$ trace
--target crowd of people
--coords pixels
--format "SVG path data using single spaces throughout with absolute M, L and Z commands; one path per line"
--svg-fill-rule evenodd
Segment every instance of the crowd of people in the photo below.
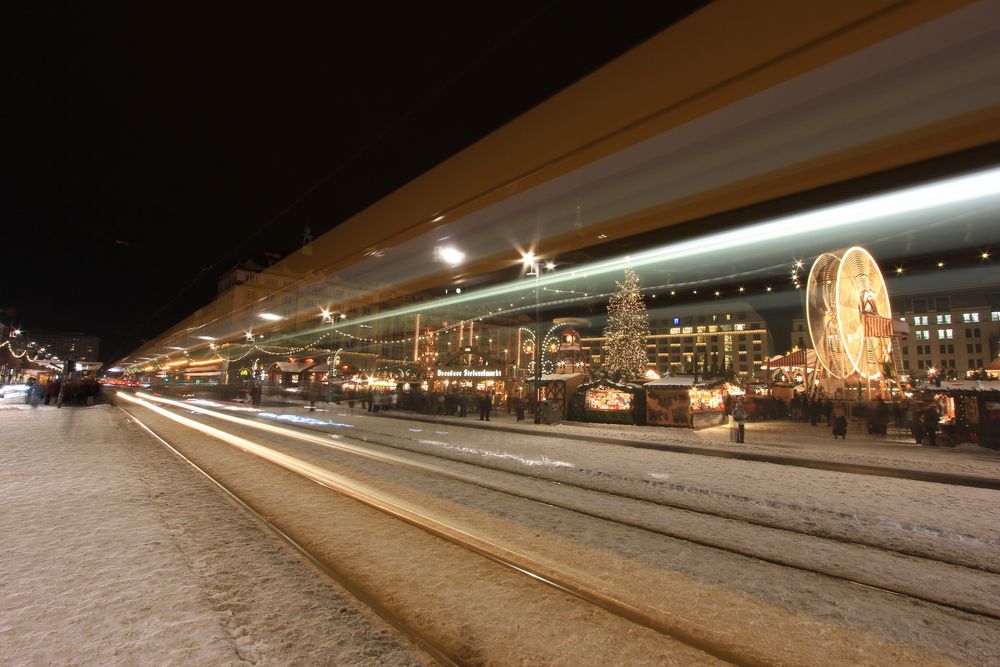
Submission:
M 29 389 L 26 395 L 26 402 L 33 407 L 37 407 L 42 404 L 46 405 L 59 404 L 59 396 L 62 391 L 62 404 L 79 405 L 93 405 L 100 398 L 101 385 L 94 377 L 72 378 L 66 381 L 64 388 L 62 380 L 53 377 L 41 383 L 33 377 L 28 380 Z
M 828 396 L 811 396 L 798 392 L 788 401 L 767 397 L 750 396 L 738 398 L 727 397 L 725 409 L 734 431 L 733 440 L 740 443 L 745 442 L 745 422 L 752 421 L 787 418 L 794 423 L 802 423 L 814 426 L 825 426 L 830 429 L 834 439 L 846 439 L 848 435 L 848 417 L 846 407 Z M 860 417 L 869 434 L 886 436 L 891 423 L 901 430 L 908 428 L 916 443 L 937 446 L 937 434 L 940 430 L 940 412 L 936 404 L 913 401 L 909 399 L 888 403 L 880 396 L 873 401 L 853 403 L 852 416 L 856 419 Z

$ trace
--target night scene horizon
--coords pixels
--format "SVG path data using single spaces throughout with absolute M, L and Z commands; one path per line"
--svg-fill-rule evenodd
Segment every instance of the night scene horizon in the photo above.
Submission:
M 1000 0 L 927 0 L 573 3 L 509 4 L 226 6 L 163 8 L 23 7 L 5 11 L 9 57 L 0 202 L 8 277 L 0 294 L 0 481 L 10 533 L 0 657 L 8 664 L 94 664 L 647 665 L 675 664 L 988 665 L 1000 662 L 1000 270 Z

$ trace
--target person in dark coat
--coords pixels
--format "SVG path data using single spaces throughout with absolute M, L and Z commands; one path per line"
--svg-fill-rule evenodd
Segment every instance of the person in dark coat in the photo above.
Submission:
M 732 413 L 732 419 L 737 428 L 736 441 L 739 445 L 745 442 L 745 424 L 748 418 L 748 414 L 744 406 L 743 400 L 741 399 L 737 401 Z
M 846 439 L 847 425 L 847 420 L 844 414 L 839 413 L 832 418 L 832 432 L 835 438 Z
M 869 429 L 872 434 L 883 435 L 887 434 L 887 427 L 889 419 L 889 410 L 887 405 L 879 395 L 870 413 L 869 420 Z
M 262 397 L 262 386 L 260 381 L 254 381 L 251 387 L 251 402 L 253 406 L 260 406 Z
M 809 412 L 810 424 L 813 426 L 817 426 L 822 410 L 822 405 L 818 397 L 813 397 L 809 403 Z
M 924 431 L 928 441 L 929 446 L 936 447 L 936 434 L 938 430 L 940 418 L 937 407 L 934 403 L 923 413 L 923 419 Z
M 484 391 L 479 400 L 479 404 L 480 420 L 490 421 L 490 413 L 492 405 L 492 398 L 490 394 Z
M 923 412 L 916 407 L 912 407 L 908 413 L 908 417 L 911 433 L 915 441 L 915 443 L 919 445 L 923 443 L 924 435 L 924 429 L 922 421 Z

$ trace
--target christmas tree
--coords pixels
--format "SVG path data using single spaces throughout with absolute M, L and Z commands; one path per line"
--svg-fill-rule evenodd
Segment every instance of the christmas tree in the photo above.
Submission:
M 617 283 L 618 291 L 611 297 L 608 307 L 608 322 L 604 332 L 606 338 L 604 360 L 604 369 L 611 378 L 622 380 L 630 380 L 643 378 L 647 369 L 646 338 L 649 333 L 649 324 L 645 304 L 640 294 L 638 277 L 631 268 L 625 268 L 625 280 Z

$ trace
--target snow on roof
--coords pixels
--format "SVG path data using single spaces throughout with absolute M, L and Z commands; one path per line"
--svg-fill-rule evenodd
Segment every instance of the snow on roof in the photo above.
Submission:
M 927 387 L 930 392 L 1000 392 L 1000 380 L 959 380 L 957 381 L 942 381 L 940 387 Z
M 543 374 L 540 379 L 543 381 L 550 381 L 565 380 L 586 376 L 582 373 L 570 373 L 568 374 Z
M 642 386 L 669 386 L 682 387 L 701 386 L 712 386 L 723 383 L 723 379 L 715 378 L 707 380 L 701 380 L 695 385 L 694 380 L 694 376 L 669 376 L 647 382 Z
M 283 372 L 299 372 L 308 367 L 315 365 L 315 362 L 275 362 L 274 364 Z
M 649 381 L 644 384 L 644 386 L 693 386 L 694 376 L 668 376 L 658 379 Z

